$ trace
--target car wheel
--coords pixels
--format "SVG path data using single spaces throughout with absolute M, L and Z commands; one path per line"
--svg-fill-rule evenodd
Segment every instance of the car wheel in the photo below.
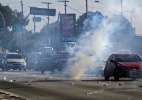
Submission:
M 45 71 L 44 67 L 41 67 L 41 73 L 44 73 Z
M 115 81 L 119 81 L 119 77 L 118 72 L 115 68 L 114 75 L 114 79 Z
M 136 77 L 132 77 L 132 81 L 136 81 L 137 78 Z
M 19 68 L 19 71 L 22 71 L 22 68 Z
M 2 68 L 2 71 L 5 71 L 5 68 Z
M 109 81 L 109 77 L 105 68 L 104 73 L 104 77 L 105 81 Z

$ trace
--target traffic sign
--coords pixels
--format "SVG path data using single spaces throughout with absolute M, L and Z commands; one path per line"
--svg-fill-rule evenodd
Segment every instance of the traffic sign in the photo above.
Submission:
M 55 16 L 56 12 L 56 9 L 50 9 L 44 8 L 30 7 L 30 14 L 37 15 L 42 15 L 51 16 Z

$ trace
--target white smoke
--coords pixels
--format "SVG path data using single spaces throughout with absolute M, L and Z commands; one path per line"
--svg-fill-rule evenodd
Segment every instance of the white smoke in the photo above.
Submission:
M 112 46 L 111 41 L 110 43 L 109 37 L 111 33 L 109 33 L 110 28 L 114 27 L 112 25 L 108 25 L 107 21 L 104 20 L 101 24 L 101 28 L 98 29 L 100 30 L 93 29 L 93 28 L 89 31 L 84 33 L 82 37 L 77 41 L 77 47 L 74 48 L 78 50 L 75 52 L 75 56 L 74 57 L 70 59 L 68 70 L 72 73 L 74 79 L 78 79 L 83 75 L 85 70 L 86 70 L 86 68 L 90 66 L 95 67 L 94 62 L 99 59 L 104 60 L 106 60 L 106 57 L 108 57 L 110 50 L 110 49 Z M 92 21 L 92 26 L 95 21 L 96 20 L 94 20 L 90 20 Z

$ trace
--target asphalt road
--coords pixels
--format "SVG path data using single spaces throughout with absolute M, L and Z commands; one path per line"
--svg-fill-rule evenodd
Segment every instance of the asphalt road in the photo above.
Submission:
M 88 75 L 82 76 L 80 80 L 75 80 L 71 77 L 66 77 L 67 73 L 61 73 L 52 74 L 51 76 L 50 72 L 46 72 L 45 74 L 41 74 L 40 72 L 30 71 L 21 72 L 17 71 L 12 71 L 4 72 L 0 71 L 0 98 L 1 98 L 3 94 L 17 97 L 16 100 L 42 100 L 104 100 L 102 99 L 109 100 L 142 100 L 142 79 L 138 79 L 135 81 L 131 81 L 131 79 L 123 78 L 125 79 L 120 79 L 120 81 L 113 81 L 113 77 L 110 81 L 104 81 L 103 77 L 96 77 L 93 75 Z M 6 96 L 5 95 L 6 100 L 15 100 L 15 99 L 6 98 Z

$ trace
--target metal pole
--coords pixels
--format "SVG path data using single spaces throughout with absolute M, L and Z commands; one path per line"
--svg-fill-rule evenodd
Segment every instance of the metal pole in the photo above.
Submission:
M 88 16 L 88 0 L 86 0 L 86 19 Z
M 35 14 L 34 16 L 34 35 L 36 31 L 35 19 Z
M 121 16 L 123 16 L 123 1 L 121 0 Z
M 22 22 L 22 34 L 23 32 L 23 1 L 21 0 L 21 6 L 22 16 L 22 20 L 21 18 Z
M 67 0 L 63 1 L 58 1 L 60 2 L 64 2 L 65 3 L 64 7 L 65 5 L 65 15 L 67 12 L 67 8 L 66 10 L 67 4 L 66 3 L 70 1 L 65 1 Z
M 49 14 L 47 20 L 48 18 L 48 27 L 47 27 L 49 35 L 49 47 L 50 45 L 50 39 L 49 26 L 49 22 L 50 18 L 49 20 Z M 47 4 L 47 8 L 49 9 L 49 5 L 53 3 L 47 2 L 42 2 L 40 3 Z
M 0 11 L 1 16 L 3 20 L 4 24 L 3 28 L 5 29 L 5 19 Z

